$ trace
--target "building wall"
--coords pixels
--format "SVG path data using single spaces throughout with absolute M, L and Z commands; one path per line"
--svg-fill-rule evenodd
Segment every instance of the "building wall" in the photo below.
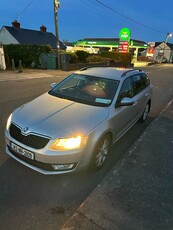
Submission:
M 169 46 L 166 46 L 168 45 L 164 42 L 159 45 L 160 46 L 155 47 L 153 58 L 154 60 L 158 61 L 163 57 L 165 57 L 168 61 L 170 60 L 171 52 L 172 52 Z
M 5 27 L 1 27 L 3 28 L 0 30 L 0 44 L 19 44 L 19 43 L 8 31 Z
M 4 70 L 6 69 L 6 65 L 5 60 L 3 47 L 0 46 L 0 71 L 1 69 Z
M 73 47 L 68 47 L 68 45 L 66 51 L 68 52 L 72 52 L 73 53 L 77 51 L 83 51 L 87 52 L 91 54 L 98 54 L 99 50 L 99 48 L 85 47 L 75 47 L 77 46 Z

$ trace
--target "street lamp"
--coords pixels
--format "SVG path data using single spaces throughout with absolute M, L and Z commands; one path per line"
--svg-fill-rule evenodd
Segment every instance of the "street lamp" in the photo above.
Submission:
M 166 35 L 165 43 L 169 42 L 168 41 L 168 38 L 173 36 L 172 35 L 172 34 L 168 32 Z
M 60 2 L 57 0 L 53 0 L 54 8 L 54 16 L 55 24 L 56 40 L 57 55 L 58 63 L 58 69 L 62 68 L 61 67 L 60 64 L 60 44 L 59 40 L 58 25 L 58 10 L 60 6 Z
M 173 36 L 172 35 L 172 34 L 168 32 L 166 35 L 166 39 L 165 39 L 163 51 L 163 55 L 161 59 L 162 62 L 162 60 L 165 56 L 165 51 L 166 45 L 168 41 L 168 38 Z

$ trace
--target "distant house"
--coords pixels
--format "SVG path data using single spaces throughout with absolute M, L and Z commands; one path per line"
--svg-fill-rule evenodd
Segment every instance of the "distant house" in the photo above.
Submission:
M 73 50 L 74 46 L 72 42 L 64 41 L 63 42 L 63 43 L 66 47 L 66 51 L 72 52 L 71 51 Z
M 56 38 L 54 34 L 49 32 L 47 32 L 47 28 L 45 26 L 41 26 L 40 29 L 41 30 L 35 31 L 37 30 L 24 29 L 20 27 L 20 23 L 17 21 L 13 21 L 12 24 L 12 26 L 3 26 L 0 31 L 0 44 L 18 44 L 37 45 L 49 45 L 54 49 L 56 49 Z M 66 49 L 66 47 L 60 40 L 60 49 Z
M 168 62 L 173 62 L 173 44 L 169 43 L 161 42 L 156 42 L 155 45 L 154 53 L 153 58 L 156 61 L 162 61 L 163 59 Z

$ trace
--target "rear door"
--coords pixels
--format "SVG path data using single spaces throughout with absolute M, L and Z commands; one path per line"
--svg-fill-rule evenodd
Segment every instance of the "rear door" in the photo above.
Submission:
M 133 83 L 134 93 L 133 97 L 134 101 L 134 105 L 135 112 L 134 110 L 135 115 L 135 119 L 139 119 L 142 114 L 147 103 L 148 98 L 148 94 L 146 89 L 147 85 L 145 81 L 145 77 L 143 73 L 139 73 L 131 77 Z
M 120 103 L 121 101 L 124 97 L 133 98 L 134 93 L 133 90 L 133 84 L 131 79 L 130 77 L 126 79 L 125 79 L 121 87 L 117 101 L 115 108 L 113 110 L 112 114 L 112 118 L 110 122 L 112 123 L 111 126 L 113 130 L 114 135 L 114 139 L 116 139 L 124 133 L 126 129 L 132 125 L 135 116 L 134 111 L 134 105 L 126 106 L 121 106 Z
M 116 140 L 119 136 L 120 136 L 131 126 L 139 119 L 143 112 L 146 104 L 147 102 L 147 96 L 146 85 L 143 78 L 143 73 L 134 75 L 124 80 L 117 100 L 117 104 L 115 109 L 112 115 L 113 116 L 111 120 L 114 132 L 114 136 Z M 121 106 L 119 105 L 120 101 L 125 97 L 132 98 L 134 102 L 134 104 L 133 105 L 125 106 Z

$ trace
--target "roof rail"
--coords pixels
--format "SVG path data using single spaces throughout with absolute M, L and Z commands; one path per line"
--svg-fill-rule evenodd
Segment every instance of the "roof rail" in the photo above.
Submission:
M 99 65 L 87 66 L 86 66 L 80 69 L 79 71 L 82 71 L 93 68 L 98 68 L 96 67 L 101 68 L 103 67 L 106 68 L 108 67 L 104 65 L 101 65 L 97 64 Z
M 131 70 L 127 70 L 127 71 L 123 73 L 121 77 L 123 77 L 128 73 L 133 71 L 137 71 L 142 72 L 142 70 L 140 69 L 129 69 Z
M 88 67 L 84 67 L 79 70 L 79 71 L 83 71 L 88 69 Z

